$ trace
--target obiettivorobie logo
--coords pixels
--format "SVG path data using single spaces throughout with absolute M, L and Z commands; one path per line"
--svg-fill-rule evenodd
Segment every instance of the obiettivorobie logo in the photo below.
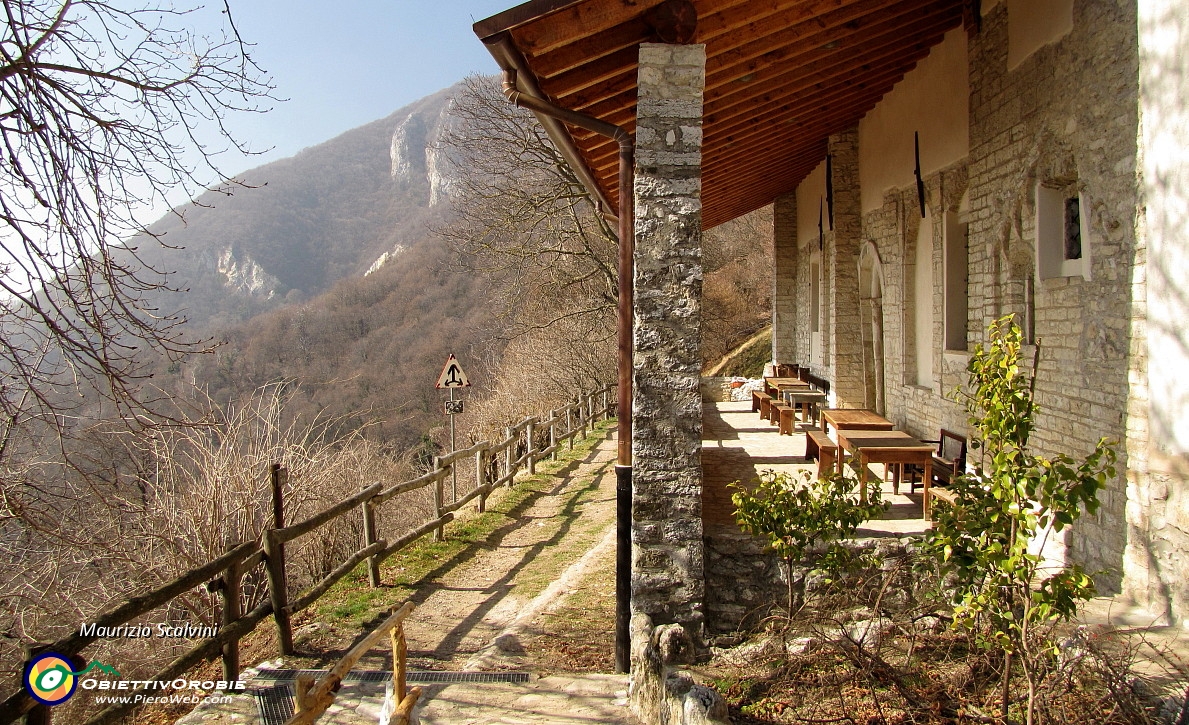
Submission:
M 51 651 L 35 656 L 27 665 L 24 676 L 24 684 L 31 697 L 44 704 L 51 706 L 60 704 L 70 699 L 77 689 L 78 678 L 96 669 L 119 678 L 119 673 L 113 668 L 94 660 L 83 670 L 73 671 L 71 661 L 65 656 Z
M 117 678 L 122 676 L 114 668 L 94 660 L 84 669 L 76 671 L 71 668 L 78 661 L 59 653 L 48 652 L 35 656 L 26 667 L 24 679 L 25 690 L 37 701 L 49 706 L 62 704 L 75 695 L 77 690 L 92 691 L 97 704 L 143 704 L 163 702 L 177 704 L 196 704 L 205 698 L 209 701 L 228 702 L 232 692 L 245 690 L 245 684 L 242 680 L 228 681 L 176 679 L 172 680 L 153 680 L 99 679 L 94 676 L 84 677 L 93 670 Z

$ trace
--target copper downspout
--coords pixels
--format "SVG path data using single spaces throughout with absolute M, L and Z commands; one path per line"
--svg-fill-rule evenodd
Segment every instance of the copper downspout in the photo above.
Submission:
M 564 122 L 611 138 L 619 144 L 619 190 L 618 231 L 619 235 L 618 276 L 618 403 L 617 465 L 630 467 L 632 463 L 631 445 L 632 433 L 632 361 L 633 345 L 632 334 L 633 314 L 634 212 L 633 208 L 634 144 L 632 136 L 623 128 L 553 104 L 545 100 L 522 93 L 517 89 L 517 70 L 505 69 L 503 75 L 503 92 L 512 104 L 559 119 Z
M 517 85 L 517 72 L 513 69 L 504 69 L 503 92 L 512 104 L 613 139 L 619 144 L 618 273 L 618 408 L 616 484 L 616 520 L 617 524 L 616 581 L 615 667 L 619 673 L 630 672 L 631 527 L 632 491 L 632 397 L 634 262 L 634 141 L 630 134 L 620 127 L 555 105 L 541 98 L 519 92 Z

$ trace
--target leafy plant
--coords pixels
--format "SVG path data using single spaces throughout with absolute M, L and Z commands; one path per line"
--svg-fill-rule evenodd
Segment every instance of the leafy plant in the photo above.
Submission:
M 840 541 L 852 535 L 862 523 L 884 512 L 888 506 L 881 499 L 878 487 L 872 487 L 866 502 L 860 501 L 856 491 L 858 479 L 842 474 L 815 479 L 807 471 L 799 481 L 786 473 L 768 470 L 761 473 L 758 483 L 751 490 L 737 481 L 731 485 L 736 520 L 743 530 L 766 539 L 767 546 L 784 560 L 788 574 L 788 613 L 791 617 L 804 593 L 805 576 L 794 579 L 794 563 L 805 558 L 807 551 L 820 544 L 827 543 L 827 550 L 818 563 L 818 569 L 833 575 L 854 559 Z
M 977 346 L 967 367 L 968 389 L 954 394 L 966 406 L 975 435 L 970 447 L 978 453 L 979 464 L 974 472 L 957 476 L 951 485 L 956 498 L 952 507 L 939 506 L 928 546 L 957 585 L 954 592 L 955 624 L 975 631 L 981 644 L 1004 652 L 1003 715 L 1007 717 L 1012 659 L 1017 656 L 1028 684 L 1027 723 L 1033 723 L 1036 687 L 1033 665 L 1054 647 L 1038 630 L 1042 625 L 1070 619 L 1076 614 L 1078 603 L 1094 596 L 1093 580 L 1076 565 L 1055 566 L 1045 562 L 1040 551 L 1050 532 L 1060 532 L 1086 512 L 1093 513 L 1098 507 L 1097 493 L 1115 473 L 1116 454 L 1106 439 L 1100 439 L 1092 453 L 1079 463 L 1064 453 L 1048 459 L 1028 451 L 1038 409 L 1033 399 L 1041 346 L 1037 343 L 1031 376 L 1020 367 L 1022 334 L 1009 315 L 991 324 L 989 344 Z

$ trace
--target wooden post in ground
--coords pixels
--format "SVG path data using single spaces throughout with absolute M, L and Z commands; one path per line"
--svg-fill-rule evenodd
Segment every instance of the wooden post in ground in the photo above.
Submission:
M 555 410 L 550 414 L 549 425 L 549 447 L 551 451 L 551 460 L 556 461 L 558 457 L 557 446 L 556 426 L 559 418 Z
M 289 612 L 286 608 L 287 604 L 287 584 L 285 568 L 284 544 L 275 534 L 275 530 L 284 528 L 283 488 L 287 480 L 287 473 L 280 464 L 275 463 L 270 466 L 270 483 L 272 491 L 273 515 L 273 530 L 265 530 L 262 541 L 266 559 L 266 567 L 274 618 L 278 631 L 278 642 L 281 655 L 290 655 L 294 652 Z
M 573 417 L 573 404 L 571 404 L 566 407 L 566 430 L 567 434 L 571 434 L 574 430 Z M 568 438 L 568 446 L 570 450 L 573 450 L 575 436 L 569 435 Z
M 479 513 L 485 512 L 485 503 L 486 495 L 482 490 L 486 486 L 487 447 L 486 442 L 476 453 L 476 487 L 481 490 L 478 499 L 477 509 Z
M 277 536 L 275 530 L 265 530 L 263 538 L 263 544 L 266 560 L 266 567 L 270 598 L 278 634 L 278 642 L 280 655 L 292 655 L 294 651 L 290 618 L 287 608 L 287 585 L 284 564 L 284 545 Z
M 371 546 L 378 541 L 375 511 L 372 500 L 368 499 L 362 502 L 360 506 L 363 519 L 364 548 Z M 371 555 L 368 559 L 369 582 L 372 588 L 377 588 L 381 585 L 379 562 L 379 555 Z M 369 486 L 365 485 L 365 489 Z
M 531 418 L 527 423 L 525 430 L 526 431 L 527 465 L 529 475 L 535 475 L 536 469 L 535 427 L 535 421 Z
M 505 476 L 507 477 L 506 486 L 511 487 L 513 483 L 514 475 L 515 447 L 515 442 L 514 438 L 515 429 L 509 426 L 506 430 L 506 440 L 510 441 L 505 451 Z
M 435 519 L 439 519 L 443 516 L 444 484 L 444 476 L 438 475 L 434 483 L 434 513 Z M 435 531 L 434 540 L 439 542 L 444 540 L 444 526 L 438 526 Z M 434 468 L 435 472 L 440 472 L 443 468 L 441 461 L 441 457 L 435 456 L 434 461 Z
M 220 592 L 222 600 L 221 626 L 224 631 L 239 619 L 241 615 L 240 596 L 242 573 L 240 561 L 235 561 L 225 570 L 221 582 Z M 231 639 L 222 646 L 222 659 L 223 681 L 234 684 L 239 678 L 239 658 L 238 639 Z
M 392 648 L 393 666 L 393 680 L 396 704 L 402 703 L 406 695 L 406 674 L 407 644 L 402 624 L 390 630 L 390 636 Z

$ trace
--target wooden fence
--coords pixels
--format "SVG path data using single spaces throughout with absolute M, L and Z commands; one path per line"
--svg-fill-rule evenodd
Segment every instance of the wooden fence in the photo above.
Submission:
M 202 584 L 221 597 L 221 624 L 215 636 L 202 640 L 147 680 L 172 681 L 202 662 L 222 657 L 222 681 L 233 682 L 239 679 L 239 641 L 270 615 L 275 619 L 280 655 L 293 654 L 292 615 L 310 606 L 357 566 L 366 561 L 370 586 L 380 587 L 380 562 L 431 532 L 440 541 L 444 535 L 444 526 L 455 518 L 455 512 L 476 498 L 479 512 L 484 510 L 487 496 L 498 486 L 510 486 L 520 472 L 535 473 L 536 462 L 548 457 L 555 458 L 563 443 L 572 448 L 577 437 L 586 438 L 598 420 L 612 416 L 612 384 L 597 391 L 580 394 L 572 404 L 552 411 L 545 420 L 530 416 L 506 429 L 506 437 L 500 442 L 482 441 L 466 449 L 436 457 L 431 471 L 415 479 L 391 485 L 379 481 L 364 487 L 360 492 L 296 524 L 284 526 L 283 488 L 286 472 L 277 464 L 268 470 L 273 492 L 273 526 L 265 530 L 258 540 L 241 543 L 214 560 L 189 571 L 157 589 L 130 598 L 96 616 L 94 632 L 126 624 Z M 288 543 L 356 510 L 363 520 L 363 546 L 310 588 L 289 599 L 284 552 Z M 433 485 L 433 519 L 391 541 L 378 538 L 378 518 L 382 516 L 382 507 L 399 495 Z M 31 698 L 21 684 L 18 690 L 0 704 L 0 724 L 7 725 L 28 712 L 36 722 L 49 724 L 50 709 Z M 262 564 L 266 570 L 268 598 L 249 612 L 240 612 L 240 593 L 243 577 Z M 84 635 L 78 625 L 69 636 L 31 651 L 75 656 L 100 636 Z M 471 458 L 476 486 L 463 496 L 446 502 L 445 481 Z M 85 725 L 112 723 L 136 706 L 132 702 L 110 706 L 90 718 Z

